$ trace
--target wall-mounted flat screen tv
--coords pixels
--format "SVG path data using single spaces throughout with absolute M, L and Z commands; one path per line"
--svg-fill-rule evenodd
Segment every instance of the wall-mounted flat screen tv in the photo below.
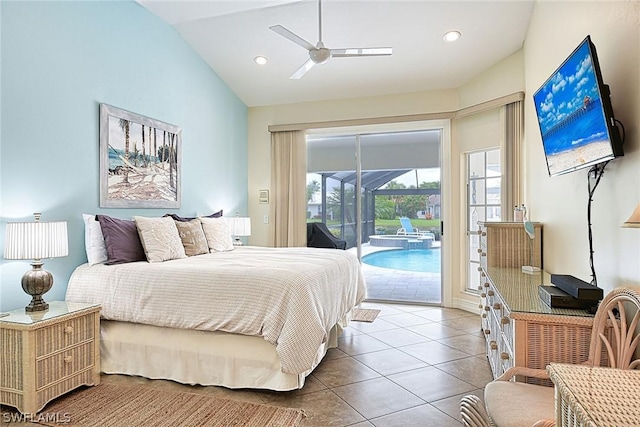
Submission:
M 623 155 L 622 144 L 611 105 L 609 88 L 603 83 L 595 47 L 588 35 L 584 40 L 540 88 L 534 95 L 534 101 L 543 144 L 549 175 L 554 176 L 599 164 Z

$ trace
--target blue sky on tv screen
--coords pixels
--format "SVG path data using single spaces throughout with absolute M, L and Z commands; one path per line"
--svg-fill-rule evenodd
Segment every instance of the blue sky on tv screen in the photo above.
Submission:
M 536 108 L 546 154 L 554 154 L 608 138 L 608 134 L 592 60 L 587 40 L 578 48 L 534 96 L 534 100 Z M 594 108 L 590 108 L 588 113 L 583 116 L 581 112 L 586 109 L 587 104 Z

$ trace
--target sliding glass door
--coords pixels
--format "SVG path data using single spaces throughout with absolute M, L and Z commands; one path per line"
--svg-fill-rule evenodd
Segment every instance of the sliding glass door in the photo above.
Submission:
M 440 202 L 440 131 L 415 131 L 411 132 L 376 133 L 348 135 L 333 134 L 311 135 L 307 138 L 308 167 L 307 188 L 308 209 L 307 222 L 324 222 L 334 236 L 347 242 L 347 250 L 355 251 L 362 261 L 368 286 L 368 295 L 370 300 L 441 304 L 441 271 L 440 251 L 442 240 L 440 234 L 441 215 Z

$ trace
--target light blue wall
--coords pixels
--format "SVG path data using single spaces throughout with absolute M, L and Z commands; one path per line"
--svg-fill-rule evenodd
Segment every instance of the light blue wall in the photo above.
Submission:
M 247 108 L 214 72 L 187 46 L 178 33 L 138 4 L 130 1 L 58 2 L 14 2 L 0 1 L 1 37 L 0 246 L 4 247 L 4 231 L 7 220 L 32 219 L 32 212 L 43 212 L 43 220 L 67 220 L 69 232 L 69 257 L 45 260 L 45 268 L 54 274 L 54 288 L 44 296 L 46 300 L 64 299 L 67 280 L 76 266 L 86 262 L 82 213 L 102 213 L 123 218 L 135 215 L 160 216 L 168 211 L 190 215 L 224 209 L 226 213 L 247 213 Z M 182 207 L 178 209 L 99 209 L 99 103 L 107 104 L 182 127 Z M 21 289 L 20 278 L 30 267 L 28 262 L 0 260 L 0 312 L 25 306 L 31 299 Z

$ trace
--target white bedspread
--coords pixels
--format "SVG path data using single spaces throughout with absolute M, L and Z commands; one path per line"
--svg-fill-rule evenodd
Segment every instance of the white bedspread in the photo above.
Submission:
M 268 248 L 244 246 L 233 250 L 156 263 L 140 262 L 116 265 L 81 265 L 73 273 L 68 284 L 66 300 L 102 304 L 101 316 L 106 319 L 154 325 L 165 327 L 222 331 L 247 335 L 261 336 L 275 346 L 285 373 L 298 374 L 310 370 L 319 347 L 326 340 L 328 331 L 365 297 L 366 289 L 360 265 L 354 254 L 340 250 L 309 248 Z

